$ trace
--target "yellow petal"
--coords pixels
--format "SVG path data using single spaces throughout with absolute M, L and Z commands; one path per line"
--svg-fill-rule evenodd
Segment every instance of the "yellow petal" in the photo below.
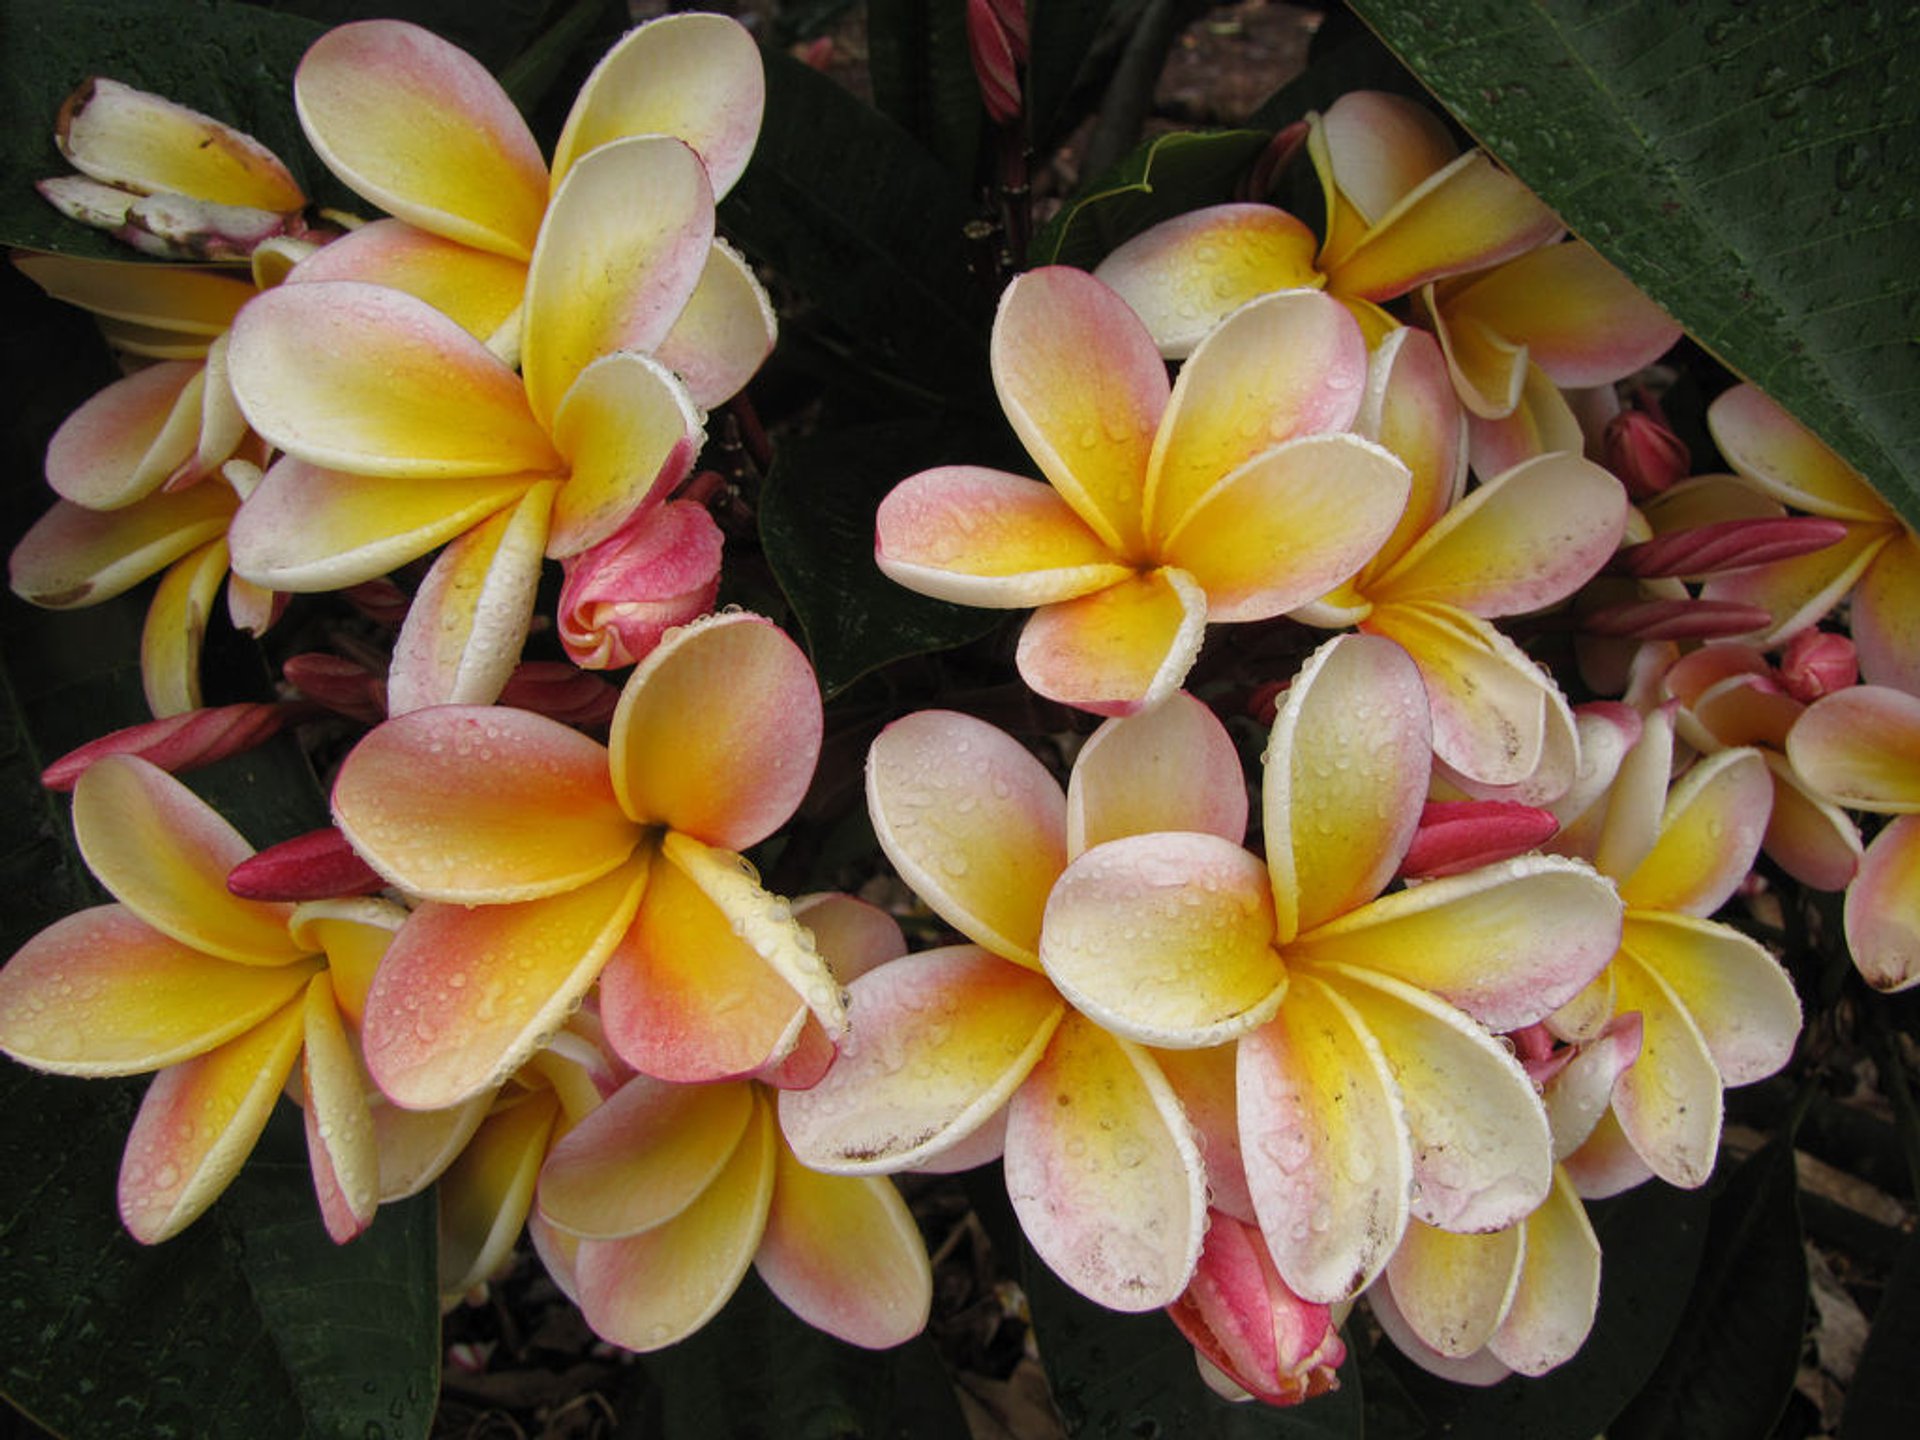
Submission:
M 586 366 L 563 398 L 553 421 L 553 441 L 571 469 L 555 503 L 548 553 L 557 559 L 573 555 L 609 537 L 649 503 L 659 500 L 684 477 L 705 441 L 700 415 L 684 388 L 663 366 L 644 355 L 623 352 L 600 357 Z
M 697 286 L 672 328 L 655 348 L 655 356 L 681 378 L 697 406 L 713 409 L 742 390 L 775 346 L 777 323 L 772 303 L 746 260 L 722 240 L 715 239 Z
M 51 296 L 106 318 L 162 332 L 183 340 L 197 340 L 201 346 L 228 329 L 241 309 L 256 294 L 252 284 L 213 267 L 94 260 L 54 255 L 24 254 L 13 257 L 13 264 Z
M 483 1122 L 459 1158 L 445 1171 L 438 1184 L 439 1226 L 438 1271 L 441 1296 L 457 1300 L 473 1287 L 486 1281 L 506 1263 L 530 1211 L 539 1171 L 560 1109 L 552 1091 L 540 1091 L 492 1114 Z
M 101 512 L 59 500 L 23 537 L 9 557 L 9 583 L 14 592 L 31 603 L 56 610 L 103 603 L 226 532 L 237 505 L 232 491 L 222 484 L 197 484 L 179 492 L 154 494 L 121 510 Z
M 1102 715 L 1128 715 L 1159 703 L 1179 689 L 1197 657 L 1207 625 L 1206 593 L 1188 573 L 1168 565 L 1148 571 L 1079 598 L 1043 606 L 1026 622 L 1015 654 L 1022 679 L 1040 695 Z
M 1425 1344 L 1444 1355 L 1463 1359 L 1487 1343 L 1502 1323 L 1515 1297 L 1526 1253 L 1524 1226 L 1514 1225 L 1489 1234 L 1455 1234 L 1417 1221 L 1410 1225 L 1385 1274 L 1397 1308 Z
M 1147 712 L 1103 723 L 1076 755 L 1067 790 L 1067 851 L 1074 856 L 1104 841 L 1157 831 L 1190 831 L 1219 836 L 1238 845 L 1245 837 L 1248 807 L 1246 786 L 1237 749 L 1227 729 L 1204 703 L 1181 691 Z
M 308 1141 L 317 1185 L 335 1192 L 331 1197 L 322 1190 L 322 1207 L 332 1239 L 342 1244 L 370 1224 L 380 1199 L 380 1167 L 372 1116 L 368 1107 L 364 1070 L 335 1001 L 331 979 L 322 973 L 309 982 L 304 1004 L 302 1070 Z
M 224 538 L 214 540 L 173 565 L 157 588 L 148 610 L 141 641 L 141 671 L 148 706 L 155 719 L 178 715 L 200 708 L 199 660 L 208 617 L 228 569 L 228 547 Z

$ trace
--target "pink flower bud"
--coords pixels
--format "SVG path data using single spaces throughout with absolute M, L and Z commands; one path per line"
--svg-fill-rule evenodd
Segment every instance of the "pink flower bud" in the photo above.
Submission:
M 244 703 L 195 710 L 118 730 L 62 755 L 43 771 L 40 782 L 49 790 L 69 792 L 88 767 L 109 755 L 134 754 L 171 773 L 195 769 L 254 747 L 280 731 L 289 721 L 300 719 L 304 707 L 266 703 Z
M 558 605 L 558 632 L 570 659 L 585 669 L 608 669 L 636 664 L 656 646 L 666 631 L 708 612 L 717 596 L 723 535 L 705 508 L 690 502 L 676 501 L 646 510 L 605 541 L 563 562 L 565 577 Z
M 999 0 L 968 0 L 966 15 L 969 50 L 986 109 L 993 120 L 1002 126 L 1016 123 L 1022 114 L 1022 96 L 1017 67 L 1018 58 L 1025 53 L 1025 28 L 1023 8 Z M 1005 11 L 1018 17 L 1018 47 L 1016 51 L 1015 30 L 1008 25 Z
M 1780 682 L 1787 693 L 1803 703 L 1810 704 L 1823 696 L 1853 685 L 1859 680 L 1856 646 L 1849 637 L 1812 628 L 1795 635 L 1785 647 L 1779 667 Z
M 376 725 L 386 717 L 385 681 L 356 661 L 319 652 L 309 652 L 288 657 L 281 669 L 285 680 L 314 702 L 349 718 Z
M 262 850 L 233 868 L 226 879 L 229 892 L 244 899 L 293 902 L 370 894 L 382 888 L 384 880 L 354 851 L 337 827 L 326 826 Z
M 1639 578 L 1700 577 L 1720 571 L 1738 569 L 1813 553 L 1845 537 L 1848 527 L 1842 522 L 1816 516 L 1728 520 L 1672 531 L 1620 549 L 1607 567 L 1610 572 Z
M 1429 878 L 1457 874 L 1528 852 L 1549 840 L 1559 827 L 1551 812 L 1512 801 L 1428 801 L 1423 810 L 1418 829 L 1398 871 L 1403 878 Z
M 1763 607 L 1742 602 L 1690 599 L 1637 601 L 1605 607 L 1581 617 L 1580 628 L 1589 635 L 1640 640 L 1712 640 L 1750 634 L 1772 624 L 1771 614 Z
M 1663 492 L 1688 475 L 1692 462 L 1686 443 L 1671 429 L 1652 402 L 1646 402 L 1650 409 L 1629 408 L 1612 417 L 1603 431 L 1601 448 L 1604 464 L 1621 480 L 1634 500 L 1643 501 Z
M 563 662 L 526 661 L 518 665 L 503 687 L 498 703 L 508 707 L 532 711 L 576 728 L 598 728 L 609 724 L 618 704 L 620 691 L 612 685 Z
M 1215 1210 L 1210 1212 L 1210 1225 L 1196 1272 L 1187 1289 L 1167 1312 L 1204 1361 L 1252 1396 L 1272 1405 L 1292 1405 L 1338 1387 L 1336 1371 L 1346 1352 L 1327 1306 L 1301 1300 L 1281 1279 L 1258 1229 Z

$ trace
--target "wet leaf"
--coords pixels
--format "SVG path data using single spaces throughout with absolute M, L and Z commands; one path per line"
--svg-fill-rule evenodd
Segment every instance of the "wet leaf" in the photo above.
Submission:
M 1119 244 L 1153 224 L 1200 207 L 1232 200 L 1235 184 L 1270 138 L 1265 131 L 1234 130 L 1207 132 L 1175 132 L 1159 136 L 1138 147 L 1125 161 L 1084 188 L 1083 193 L 1059 212 L 1034 242 L 1031 262 L 1035 265 L 1061 263 L 1091 268 Z

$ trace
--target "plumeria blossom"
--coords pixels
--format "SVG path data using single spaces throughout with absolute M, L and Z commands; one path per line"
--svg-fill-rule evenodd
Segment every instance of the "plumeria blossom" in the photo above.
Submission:
M 1425 333 L 1405 329 L 1386 338 L 1374 352 L 1357 428 L 1401 457 L 1413 475 L 1411 498 L 1391 537 L 1351 580 L 1293 614 L 1311 624 L 1357 627 L 1397 642 L 1415 659 L 1427 690 L 1435 754 L 1463 786 L 1536 803 L 1554 799 L 1570 785 L 1578 758 L 1573 716 L 1553 678 L 1490 623 L 1495 618 L 1535 611 L 1563 601 L 1598 571 L 1619 542 L 1629 512 L 1624 490 L 1610 474 L 1575 454 L 1552 454 L 1524 463 L 1463 495 L 1465 464 L 1463 425 L 1437 344 Z
M 626 682 L 606 748 L 552 719 L 502 707 L 436 706 L 386 721 L 349 754 L 333 787 L 333 815 L 350 842 L 388 881 L 422 900 L 396 938 L 368 997 L 364 1044 L 370 1073 L 395 1103 L 419 1110 L 453 1105 L 502 1081 L 538 1050 L 600 978 L 600 1011 L 610 1048 L 638 1072 L 677 1082 L 746 1076 L 780 1064 L 802 1043 L 810 1012 L 833 1038 L 845 1026 L 839 987 L 789 906 L 763 889 L 740 854 L 789 820 L 811 778 L 823 725 L 818 690 L 804 655 L 779 630 L 757 616 L 726 612 L 671 633 Z
M 684 1338 L 705 1323 L 733 1294 L 751 1263 L 781 1300 L 808 1322 L 848 1342 L 872 1348 L 904 1343 L 924 1326 L 931 1300 L 931 1271 L 918 1230 L 891 1182 L 877 1177 L 818 1174 L 799 1163 L 776 1125 L 773 1090 L 753 1079 L 679 1085 L 634 1075 L 566 1130 L 541 1169 L 535 1234 L 548 1269 L 601 1337 L 632 1350 L 655 1350 Z M 794 907 L 841 978 L 849 980 L 902 953 L 899 927 L 885 914 L 846 896 L 814 896 Z
M 1045 696 L 1105 715 L 1122 715 L 1159 702 L 1179 687 L 1198 652 L 1208 622 L 1271 619 L 1326 592 L 1359 569 L 1391 532 L 1408 498 L 1407 468 L 1381 447 L 1348 432 L 1365 390 L 1366 349 L 1358 328 L 1339 306 L 1310 290 L 1269 296 L 1239 312 L 1197 348 L 1172 386 L 1150 336 L 1119 296 L 1083 272 L 1056 266 L 1025 273 L 1008 286 L 993 327 L 991 362 L 1002 405 L 1047 483 L 970 465 L 942 467 L 906 479 L 884 499 L 877 515 L 876 557 L 882 571 L 909 588 L 957 603 L 1036 610 L 1022 631 L 1016 660 L 1025 683 Z
M 1286 693 L 1266 753 L 1263 795 L 1266 865 L 1220 834 L 1139 834 L 1089 846 L 1063 873 L 1047 902 L 1038 956 L 1048 975 L 1081 1012 L 1135 1043 L 1194 1049 L 1237 1038 L 1238 1147 L 1252 1204 L 1282 1280 L 1300 1298 L 1328 1304 L 1357 1294 L 1391 1256 L 1411 1216 L 1452 1232 L 1484 1231 L 1513 1224 L 1546 1198 L 1552 1163 L 1547 1120 L 1529 1077 L 1483 1026 L 1505 1031 L 1536 1022 L 1583 990 L 1618 943 L 1620 904 L 1610 885 L 1584 864 L 1533 854 L 1382 895 L 1420 822 L 1432 762 L 1423 685 L 1407 653 L 1379 636 L 1343 636 L 1316 650 Z
M 742 173 L 754 148 L 764 107 L 764 78 L 757 48 L 742 26 L 726 16 L 698 13 L 665 16 L 634 29 L 603 58 L 580 90 L 560 136 L 550 171 L 512 100 L 478 61 L 425 29 L 400 21 L 370 20 L 333 28 L 309 49 L 295 77 L 295 101 L 305 133 L 324 162 L 348 187 L 410 228 L 447 243 L 417 261 L 427 267 L 453 263 L 445 249 L 464 248 L 494 258 L 491 268 L 465 261 L 473 282 L 516 295 L 527 286 L 542 220 L 574 164 L 602 144 L 652 134 L 680 139 L 699 155 L 714 199 L 725 195 Z M 708 232 L 699 243 L 692 278 L 642 344 L 627 336 L 627 347 L 651 351 L 678 374 L 701 407 L 718 405 L 745 384 L 773 346 L 772 308 L 744 260 Z M 517 336 L 510 330 L 493 338 L 497 349 L 511 361 Z M 646 230 L 644 195 L 627 218 Z M 386 242 L 412 250 L 424 242 L 396 234 Z
M 34 1067 L 77 1077 L 156 1073 L 129 1136 L 119 1179 L 120 1213 L 131 1235 L 149 1245 L 171 1237 L 203 1213 L 238 1172 L 297 1065 L 316 1189 L 330 1234 L 344 1241 L 368 1224 L 378 1202 L 392 1192 L 382 1172 L 419 1168 L 416 1144 L 390 1143 L 384 1162 L 365 1088 L 356 1035 L 369 982 L 403 912 L 389 902 L 367 899 L 295 906 L 240 899 L 225 888 L 226 872 L 253 853 L 242 837 L 180 782 L 136 756 L 112 756 L 93 764 L 74 785 L 74 833 L 87 864 L 118 902 L 78 912 L 39 933 L 0 970 L 0 1049 Z
M 1565 823 L 1552 848 L 1585 856 L 1617 882 L 1626 910 L 1620 949 L 1594 983 L 1548 1021 L 1555 1034 L 1573 1041 L 1592 1040 L 1614 1016 L 1639 1012 L 1642 1040 L 1638 1058 L 1613 1085 L 1611 1109 L 1566 1165 L 1583 1195 L 1613 1194 L 1653 1174 L 1683 1188 L 1701 1185 L 1712 1170 L 1719 1142 L 1723 1089 L 1769 1076 L 1789 1058 L 1800 1027 L 1800 1006 L 1789 977 L 1763 945 L 1711 918 L 1747 875 L 1767 827 L 1774 782 L 1758 751 L 1731 747 L 1701 758 L 1669 789 L 1675 746 L 1670 704 L 1641 719 L 1625 706 L 1592 707 L 1580 717 L 1591 768 L 1586 782 L 1555 807 Z
M 1547 243 L 1561 232 L 1560 222 L 1529 190 L 1477 148 L 1461 155 L 1439 119 L 1410 99 L 1380 92 L 1352 92 L 1309 120 L 1307 148 L 1321 183 L 1328 219 L 1324 242 L 1289 213 L 1267 205 L 1233 204 L 1199 210 L 1158 224 L 1117 248 L 1094 272 L 1133 305 L 1167 358 L 1183 358 L 1221 320 L 1252 298 L 1279 290 L 1323 287 L 1353 312 L 1372 345 L 1400 324 L 1380 306 L 1432 281 L 1491 266 Z
M 1748 483 L 1785 506 L 1845 523 L 1846 537 L 1811 554 L 1716 577 L 1703 592 L 1710 598 L 1754 603 L 1770 612 L 1773 625 L 1755 642 L 1769 648 L 1816 624 L 1843 599 L 1851 598 L 1850 621 L 1862 676 L 1869 682 L 1920 694 L 1920 540 L 1869 482 L 1757 388 L 1741 384 L 1719 396 L 1707 410 L 1708 425 L 1726 461 Z
M 1847 891 L 1844 920 L 1850 951 L 1861 974 L 1878 989 L 1896 992 L 1920 982 L 1920 832 L 1920 710 L 1920 697 L 1890 687 L 1861 685 L 1819 699 L 1800 716 L 1786 736 L 1786 752 L 1794 768 L 1811 786 L 1839 805 L 1894 817 L 1871 842 Z
M 1006 1185 L 1017 1217 L 1040 1257 L 1075 1289 L 1113 1308 L 1137 1312 L 1170 1304 L 1187 1288 L 1199 1259 L 1215 1148 L 1203 1160 L 1188 1116 L 1158 1055 L 1074 1010 L 1039 967 L 1043 912 L 1070 856 L 1117 836 L 1155 830 L 1203 832 L 1234 848 L 1244 834 L 1248 801 L 1237 755 L 1224 729 L 1200 701 L 1178 692 L 1157 709 L 1106 722 L 1082 748 L 1065 791 L 1038 759 L 1005 733 L 977 719 L 949 711 L 920 711 L 893 724 L 874 741 L 866 765 L 869 810 L 888 859 L 929 906 L 971 942 L 915 954 L 879 966 L 849 986 L 850 1027 L 836 1060 L 818 1085 L 780 1095 L 780 1125 L 803 1165 L 856 1177 L 926 1167 L 961 1169 L 1004 1152 Z
M 516 374 L 456 320 L 411 294 L 348 279 L 284 285 L 251 303 L 235 325 L 232 359 L 234 389 L 253 426 L 283 452 L 234 519 L 230 539 L 238 572 L 264 585 L 295 591 L 336 589 L 368 580 L 447 543 L 420 590 L 397 642 L 387 699 L 396 716 L 432 703 L 489 703 L 512 672 L 528 625 L 543 557 L 572 556 L 605 540 L 665 495 L 687 473 L 702 441 L 702 415 L 673 373 L 649 354 L 693 294 L 713 231 L 712 199 L 705 170 L 691 149 L 671 137 L 637 137 L 600 146 L 570 168 L 547 208 L 529 270 Z

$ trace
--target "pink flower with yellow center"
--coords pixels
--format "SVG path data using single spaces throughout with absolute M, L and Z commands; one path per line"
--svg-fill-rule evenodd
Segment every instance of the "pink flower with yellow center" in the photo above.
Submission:
M 603 1338 L 633 1350 L 653 1350 L 685 1338 L 725 1305 L 752 1264 L 778 1297 L 807 1322 L 855 1345 L 882 1347 L 902 1343 L 923 1328 L 931 1301 L 931 1273 L 918 1230 L 891 1182 L 876 1177 L 821 1174 L 801 1165 L 777 1128 L 771 1089 L 754 1080 L 672 1085 L 639 1075 L 623 1082 L 600 1106 L 577 1118 L 554 1147 L 541 1172 L 534 1235 L 550 1272 Z M 794 907 L 841 979 L 853 978 L 902 953 L 899 928 L 886 914 L 844 896 L 815 896 Z
M 1552 1161 L 1546 1117 L 1530 1080 L 1485 1027 L 1510 1031 L 1550 1013 L 1584 988 L 1617 945 L 1620 905 L 1609 884 L 1580 862 L 1527 855 L 1382 895 L 1420 823 L 1431 762 L 1424 686 L 1407 653 L 1378 636 L 1346 636 L 1316 650 L 1286 693 L 1266 754 L 1264 788 L 1265 865 L 1221 834 L 1139 834 L 1090 846 L 1061 875 L 1047 902 L 1038 958 L 1065 997 L 1108 1029 L 1138 1043 L 1190 1050 L 1237 1038 L 1237 1141 L 1251 1206 L 1285 1284 L 1305 1300 L 1331 1303 L 1359 1292 L 1392 1254 L 1411 1216 L 1450 1231 L 1480 1231 L 1512 1224 L 1546 1198 Z
M 1238 313 L 1195 351 L 1172 386 L 1151 338 L 1119 296 L 1082 272 L 1056 267 L 1026 273 L 1007 288 L 993 329 L 991 362 L 1002 405 L 1046 482 L 970 466 L 946 466 L 905 479 L 883 501 L 876 520 L 876 557 L 882 571 L 913 590 L 963 604 L 1037 609 L 1022 631 L 1016 660 L 1026 684 L 1045 696 L 1102 714 L 1120 715 L 1157 703 L 1177 690 L 1197 654 L 1208 622 L 1270 619 L 1317 597 L 1352 575 L 1390 533 L 1407 499 L 1407 469 L 1383 449 L 1348 432 L 1361 402 L 1368 361 L 1359 329 L 1337 304 L 1308 290 L 1270 296 Z
M 706 1080 L 763 1073 L 801 1046 L 810 1012 L 836 1035 L 845 1021 L 836 981 L 786 903 L 763 890 L 740 854 L 789 820 L 811 778 L 823 725 L 818 690 L 804 655 L 780 631 L 761 618 L 734 612 L 672 632 L 624 686 L 607 748 L 539 715 L 497 707 L 435 706 L 385 722 L 349 754 L 333 789 L 334 818 L 356 850 L 391 883 L 422 900 L 396 938 L 368 996 L 364 1043 L 370 1073 L 394 1102 L 415 1110 L 449 1106 L 501 1082 L 552 1036 L 598 978 L 601 1014 L 610 1048 L 638 1071 L 668 1080 Z
M 1103 725 L 1080 751 L 1066 789 L 1012 737 L 975 718 L 940 710 L 912 714 L 884 730 L 869 751 L 866 791 L 877 834 L 895 868 L 936 913 L 972 942 L 915 954 L 882 964 L 849 986 L 850 1030 L 821 1082 L 780 1095 L 781 1126 L 802 1164 L 855 1177 L 919 1168 L 961 1169 L 1001 1155 L 1013 1208 L 1036 1251 L 1070 1286 L 1112 1308 L 1138 1312 L 1170 1304 L 1185 1290 L 1201 1254 L 1211 1167 L 1161 1057 L 1074 1009 L 1039 968 L 1043 912 L 1070 856 L 1111 837 L 1146 830 L 1204 831 L 1234 845 L 1244 833 L 1248 806 L 1238 757 L 1224 728 L 1198 700 L 1178 692 L 1158 708 Z
M 1328 219 L 1324 243 L 1289 213 L 1266 205 L 1236 204 L 1203 209 L 1156 225 L 1116 249 L 1095 272 L 1133 305 L 1168 358 L 1183 358 L 1218 323 L 1243 303 L 1276 290 L 1323 287 L 1352 311 L 1372 345 L 1400 323 L 1379 307 L 1432 281 L 1490 267 L 1547 243 L 1562 232 L 1560 222 L 1528 189 L 1477 149 L 1461 155 L 1442 123 L 1428 109 L 1400 96 L 1361 91 L 1343 96 L 1322 115 L 1309 116 L 1307 146 L 1324 194 Z
M 234 389 L 254 428 L 284 453 L 243 504 L 230 535 L 236 570 L 261 584 L 293 591 L 337 589 L 373 578 L 450 540 L 417 594 L 397 644 L 388 695 L 391 714 L 439 703 L 492 701 L 517 662 L 544 557 L 563 558 L 591 548 L 663 500 L 700 448 L 701 416 L 679 380 L 648 353 L 684 308 L 703 267 L 714 224 L 707 174 L 693 151 L 676 139 L 638 136 L 601 146 L 570 167 L 546 212 L 528 275 L 517 375 L 454 318 L 403 291 L 347 280 L 286 284 L 252 302 L 235 323 L 231 360 Z
M 298 1064 L 316 1189 L 330 1234 L 345 1241 L 369 1223 L 379 1201 L 406 1192 L 402 1172 L 416 1170 L 435 1120 L 382 1146 L 363 1083 L 357 1036 L 367 985 L 402 912 L 384 901 L 360 900 L 287 905 L 240 899 L 226 891 L 226 873 L 253 853 L 243 838 L 182 784 L 144 760 L 115 755 L 90 766 L 74 787 L 73 827 L 84 858 L 117 902 L 70 915 L 34 937 L 0 969 L 0 1048 L 23 1063 L 56 1073 L 92 1077 L 156 1072 L 128 1139 L 119 1179 L 119 1207 L 128 1231 L 145 1244 L 171 1238 L 205 1211 L 238 1172 Z
M 1843 600 L 1851 598 L 1850 627 L 1865 681 L 1920 694 L 1920 539 L 1859 473 L 1754 386 L 1742 384 L 1720 395 L 1708 409 L 1708 424 L 1723 455 L 1744 481 L 1791 508 L 1845 523 L 1846 537 L 1812 553 L 1715 577 L 1703 592 L 1710 598 L 1757 604 L 1771 613 L 1774 623 L 1755 643 L 1769 648 L 1812 626 Z
M 1539 610 L 1563 601 L 1597 572 L 1617 546 L 1629 513 L 1625 491 L 1612 475 L 1575 454 L 1549 454 L 1508 470 L 1465 494 L 1464 424 L 1437 343 L 1420 331 L 1400 330 L 1375 349 L 1357 428 L 1406 462 L 1413 477 L 1408 507 L 1382 547 L 1349 581 L 1293 613 L 1308 624 L 1356 627 L 1393 640 L 1414 657 L 1426 689 L 1436 755 L 1461 787 L 1540 803 L 1555 798 L 1571 784 L 1579 758 L 1572 713 L 1554 680 L 1490 621 Z
M 1792 983 L 1771 953 L 1748 936 L 1711 918 L 1748 874 L 1767 827 L 1774 783 L 1760 754 L 1747 747 L 1728 748 L 1703 757 L 1669 788 L 1675 748 L 1671 706 L 1658 708 L 1642 720 L 1622 705 L 1582 712 L 1583 751 L 1588 758 L 1585 781 L 1555 807 L 1564 825 L 1552 848 L 1590 858 L 1599 870 L 1617 881 L 1626 910 L 1619 951 L 1589 987 L 1548 1021 L 1554 1033 L 1570 1041 L 1592 1041 L 1616 1015 L 1640 1014 L 1642 1041 L 1638 1058 L 1613 1084 L 1610 1110 L 1565 1163 L 1582 1195 L 1614 1194 L 1653 1175 L 1688 1189 L 1703 1183 L 1712 1170 L 1720 1137 L 1723 1089 L 1769 1076 L 1788 1060 L 1800 1028 L 1800 1007 Z
M 1902 690 L 1864 684 L 1828 695 L 1811 705 L 1787 733 L 1786 752 L 1794 767 L 1818 792 L 1842 806 L 1895 817 L 1873 838 L 1847 891 L 1844 918 L 1849 947 L 1861 974 L 1878 989 L 1897 992 L 1920 981 L 1920 818 L 1920 699 Z

